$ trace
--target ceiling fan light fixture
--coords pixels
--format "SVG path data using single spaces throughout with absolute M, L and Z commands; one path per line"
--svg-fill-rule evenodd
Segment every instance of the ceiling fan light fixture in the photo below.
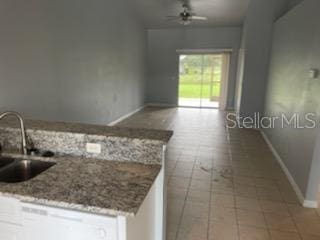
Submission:
M 199 16 L 195 15 L 195 14 L 190 12 L 190 9 L 188 5 L 187 4 L 183 4 L 183 11 L 177 16 L 167 16 L 167 20 L 170 21 L 174 21 L 178 22 L 182 25 L 186 25 L 184 26 L 191 24 L 192 21 L 195 20 L 205 21 L 208 20 L 207 17 Z
M 190 23 L 191 25 L 191 20 L 189 19 L 185 19 L 187 20 L 181 20 L 180 23 L 181 24 L 185 26 L 189 25 Z

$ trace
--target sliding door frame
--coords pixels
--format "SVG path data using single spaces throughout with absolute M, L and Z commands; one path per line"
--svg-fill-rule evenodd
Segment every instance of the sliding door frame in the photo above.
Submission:
M 178 55 L 178 69 L 180 68 L 180 56 L 183 55 L 212 55 L 216 54 L 219 55 L 219 54 L 223 55 L 223 59 L 222 68 L 227 68 L 222 70 L 222 78 L 220 88 L 220 93 L 219 106 L 218 108 L 202 106 L 201 102 L 201 98 L 200 101 L 200 105 L 199 107 L 189 106 L 180 106 L 179 103 L 179 98 L 180 78 L 180 74 L 178 70 L 178 76 L 177 98 L 176 102 L 178 107 L 194 108 L 215 109 L 226 110 L 227 106 L 228 91 L 229 79 L 229 75 L 231 60 L 231 55 L 233 51 L 232 49 L 178 49 L 176 51 Z M 203 73 L 202 76 L 201 82 L 203 82 Z M 202 72 L 203 70 L 203 65 L 202 67 Z M 202 97 L 202 92 L 201 95 Z

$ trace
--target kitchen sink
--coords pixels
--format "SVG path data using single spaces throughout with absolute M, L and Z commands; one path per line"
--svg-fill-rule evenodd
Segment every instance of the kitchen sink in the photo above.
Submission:
M 16 159 L 5 157 L 0 157 L 0 168 L 1 168 L 8 165 L 9 164 L 13 163 L 15 160 Z
M 0 182 L 13 183 L 23 182 L 31 179 L 43 172 L 47 170 L 51 167 L 55 165 L 57 163 L 36 160 L 14 159 L 12 159 L 13 161 L 0 169 Z M 0 161 L 2 160 L 1 158 Z

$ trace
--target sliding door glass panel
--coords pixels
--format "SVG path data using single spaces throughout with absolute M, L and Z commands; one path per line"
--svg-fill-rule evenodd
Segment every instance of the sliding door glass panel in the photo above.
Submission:
M 204 80 L 202 86 L 204 90 L 203 89 L 203 94 L 201 102 L 201 106 L 204 107 L 211 107 L 215 108 L 219 107 L 219 104 L 221 92 L 221 73 L 222 59 L 222 55 L 216 54 L 215 55 L 211 54 L 212 55 L 204 55 L 204 60 L 205 58 L 204 65 Z
M 220 99 L 221 91 L 221 83 L 222 61 L 222 54 L 193 54 L 191 55 L 180 55 L 179 80 L 179 106 L 199 107 L 203 107 L 218 108 Z
M 183 106 L 200 107 L 201 105 L 201 98 L 202 66 L 202 55 L 181 55 L 180 58 L 179 81 L 179 106 Z

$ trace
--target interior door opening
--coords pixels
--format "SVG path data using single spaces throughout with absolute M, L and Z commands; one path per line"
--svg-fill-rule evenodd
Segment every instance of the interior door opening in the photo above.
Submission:
M 190 107 L 219 108 L 223 105 L 222 101 L 226 98 L 226 83 L 228 72 L 229 58 L 229 54 L 225 53 L 216 53 L 212 54 L 181 54 L 179 57 L 179 84 L 178 105 L 184 107 Z

